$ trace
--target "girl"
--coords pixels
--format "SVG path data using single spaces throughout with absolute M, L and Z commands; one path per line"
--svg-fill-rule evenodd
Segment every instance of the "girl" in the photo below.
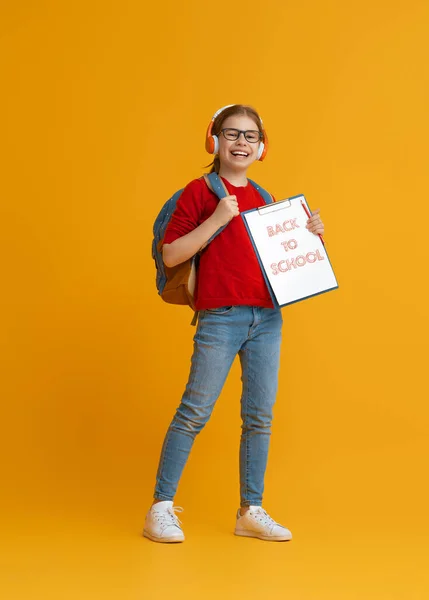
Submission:
M 183 512 L 182 507 L 173 507 L 173 501 L 180 478 L 196 436 L 208 421 L 234 359 L 238 352 L 242 370 L 241 418 L 242 424 L 239 458 L 241 508 L 237 511 L 235 534 L 271 541 L 289 540 L 293 537 L 289 530 L 273 520 L 261 506 L 270 437 L 273 406 L 276 398 L 282 323 L 281 310 L 274 307 L 252 245 L 240 215 L 243 211 L 265 205 L 264 200 L 247 179 L 247 170 L 254 161 L 264 159 L 267 151 L 267 136 L 258 113 L 251 107 L 243 105 L 230 105 L 216 112 L 209 126 L 206 139 L 206 149 L 215 155 L 211 171 L 216 171 L 230 194 L 219 201 L 202 178 L 191 181 L 181 195 L 164 237 L 163 258 L 166 266 L 176 266 L 196 254 L 219 228 L 228 223 L 227 227 L 207 247 L 201 255 L 194 302 L 199 313 L 189 379 L 180 404 L 169 427 L 163 444 L 156 480 L 154 501 L 145 519 L 144 536 L 159 542 L 180 542 L 185 539 L 176 512 Z M 308 229 L 315 234 L 323 234 L 324 227 L 317 210 L 307 222 Z

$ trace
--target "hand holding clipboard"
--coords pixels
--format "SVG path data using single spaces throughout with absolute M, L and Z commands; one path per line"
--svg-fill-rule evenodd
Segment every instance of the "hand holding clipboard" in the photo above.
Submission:
M 308 230 L 315 234 L 319 235 L 320 238 L 323 244 L 325 244 L 322 234 L 324 233 L 324 226 L 321 220 L 319 215 L 320 209 L 316 209 L 312 215 L 302 200 L 301 203 L 309 219 L 306 226 Z
M 312 215 L 303 194 L 241 213 L 257 256 L 272 299 L 275 306 L 283 306 L 338 288 L 338 284 L 327 254 L 322 235 L 324 228 L 318 210 Z

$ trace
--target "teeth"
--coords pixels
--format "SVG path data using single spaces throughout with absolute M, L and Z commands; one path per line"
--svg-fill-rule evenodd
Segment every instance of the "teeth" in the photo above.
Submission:
M 235 152 L 231 153 L 235 156 L 237 156 L 238 155 L 247 157 L 248 155 L 248 154 L 241 152 Z

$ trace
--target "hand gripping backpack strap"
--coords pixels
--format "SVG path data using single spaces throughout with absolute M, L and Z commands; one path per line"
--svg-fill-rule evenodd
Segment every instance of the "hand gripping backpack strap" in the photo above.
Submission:
M 219 200 L 230 194 L 222 180 L 217 173 L 213 172 L 213 173 L 206 174 L 203 176 L 205 180 L 207 185 L 212 192 L 216 194 Z M 273 198 L 270 193 L 260 186 L 254 181 L 249 179 L 248 179 L 252 186 L 257 190 L 264 200 L 266 204 L 270 204 L 274 202 Z M 206 245 L 212 241 L 227 225 L 223 225 L 206 243 Z
M 229 193 L 225 185 L 216 172 L 212 173 L 206 174 L 203 176 L 206 183 L 209 189 L 214 193 L 215 193 L 219 200 L 229 195 Z M 225 229 L 228 223 L 223 226 L 216 232 L 212 235 L 203 247 L 203 248 L 207 246 L 211 241 Z

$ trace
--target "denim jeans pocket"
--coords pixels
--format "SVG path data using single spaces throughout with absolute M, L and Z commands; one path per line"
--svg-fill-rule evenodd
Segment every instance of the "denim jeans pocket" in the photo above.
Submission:
M 230 312 L 231 312 L 234 307 L 235 306 L 225 306 L 216 308 L 210 309 L 205 309 L 206 312 L 211 313 L 217 314 L 224 315 Z

